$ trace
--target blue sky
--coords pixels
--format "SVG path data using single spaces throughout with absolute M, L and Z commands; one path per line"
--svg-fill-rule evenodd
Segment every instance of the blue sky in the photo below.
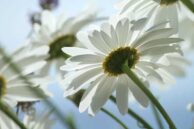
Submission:
M 19 0 L 15 1 L 11 0 L 1 0 L 0 9 L 0 41 L 10 53 L 17 47 L 23 44 L 27 36 L 31 29 L 31 26 L 28 20 L 28 14 L 31 12 L 40 10 L 37 0 Z M 179 129 L 190 129 L 191 125 L 194 120 L 194 114 L 190 113 L 186 111 L 186 105 L 190 102 L 194 102 L 194 87 L 193 83 L 194 69 L 193 65 L 187 69 L 188 73 L 185 78 L 177 78 L 177 83 L 169 88 L 165 88 L 161 90 L 157 88 L 154 89 L 155 93 L 160 99 L 160 101 L 174 121 Z M 87 113 L 80 114 L 75 106 L 71 103 L 63 98 L 62 97 L 62 91 L 55 86 L 58 84 L 50 86 L 56 95 L 55 101 L 60 106 L 61 110 L 63 110 L 65 114 L 72 113 L 75 118 L 77 123 L 78 129 L 97 129 L 101 128 L 116 129 L 120 129 L 121 127 L 111 119 L 102 113 L 98 113 L 95 118 L 88 116 Z M 89 3 L 92 2 L 89 0 L 61 0 L 60 8 L 53 12 L 57 15 L 65 11 L 68 15 L 74 15 L 77 13 Z M 112 6 L 119 0 L 106 0 L 106 2 L 103 0 L 93 0 L 95 4 L 102 8 L 100 13 L 106 15 L 112 14 L 116 11 Z M 146 109 L 141 109 L 137 103 L 130 103 L 129 106 L 135 110 L 145 118 L 157 129 L 150 108 Z M 106 103 L 106 107 L 117 115 L 132 129 L 136 129 L 136 122 L 128 116 L 121 116 L 118 112 L 116 106 L 110 103 Z M 188 59 L 194 62 L 194 58 L 190 55 Z M 56 129 L 62 129 L 62 126 L 58 125 L 57 124 Z

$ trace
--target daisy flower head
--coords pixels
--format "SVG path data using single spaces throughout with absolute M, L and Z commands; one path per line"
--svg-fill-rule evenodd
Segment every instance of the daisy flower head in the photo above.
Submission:
M 120 9 L 120 14 L 130 13 L 134 13 L 135 16 L 140 18 L 143 16 L 147 17 L 151 20 L 148 20 L 153 24 L 158 24 L 162 22 L 169 21 L 169 26 L 172 28 L 174 28 L 174 32 L 177 33 L 178 31 L 178 26 L 179 18 L 178 14 L 181 9 L 186 11 L 186 9 L 180 0 L 125 0 L 119 4 L 117 5 L 118 9 Z
M 58 67 L 62 65 L 64 61 L 68 56 L 68 55 L 62 52 L 61 48 L 64 47 L 69 47 L 77 45 L 79 45 L 77 41 L 76 35 L 79 30 L 82 29 L 90 23 L 98 20 L 97 16 L 97 12 L 96 10 L 86 9 L 86 10 L 79 14 L 79 15 L 72 17 L 67 17 L 64 15 L 58 16 L 60 17 L 55 17 L 50 11 L 46 10 L 42 12 L 41 17 L 41 25 L 37 24 L 34 24 L 32 36 L 31 34 L 31 44 L 35 45 L 36 46 L 44 44 L 48 45 L 50 49 L 48 53 L 49 53 L 49 56 L 47 60 L 48 61 L 47 65 L 43 71 L 43 72 L 47 72 L 50 67 L 51 64 L 54 63 L 58 66 Z M 54 62 L 55 59 L 58 62 Z
M 37 74 L 36 76 L 35 72 L 41 69 L 46 63 L 44 60 L 47 58 L 48 47 L 47 46 L 43 46 L 37 49 L 32 49 L 27 46 L 23 46 L 11 54 L 12 59 L 11 63 L 12 62 L 17 65 L 20 69 L 21 73 L 16 73 L 16 72 L 10 62 L 6 59 L 5 55 L 1 54 L 0 57 L 0 101 L 4 102 L 7 105 L 11 107 L 15 107 L 16 106 L 18 102 L 30 102 L 45 99 L 35 94 L 30 87 L 31 87 L 37 90 L 42 93 L 46 97 L 50 96 L 50 94 L 46 89 L 46 85 L 43 85 L 42 80 L 47 81 L 46 78 L 38 78 L 37 80 Z M 13 121 L 10 120 L 4 113 L 0 111 L 0 128 L 5 129 L 9 129 L 16 126 Z M 29 81 L 31 81 L 33 85 L 29 85 L 21 76 L 21 75 L 29 78 Z
M 161 58 L 164 54 L 177 53 L 182 56 L 182 51 L 181 51 L 178 43 L 183 40 L 175 37 L 171 37 L 173 34 L 173 28 L 153 29 L 148 30 L 150 31 L 146 31 L 140 35 L 136 35 L 132 28 L 133 28 L 133 24 L 130 24 L 130 20 L 126 18 L 119 20 L 114 26 L 111 22 L 102 24 L 102 26 L 98 29 L 96 29 L 89 33 L 81 32 L 77 35 L 78 39 L 84 44 L 87 49 L 83 48 L 73 47 L 64 47 L 63 51 L 71 56 L 66 62 L 66 65 L 62 66 L 61 69 L 69 72 L 65 76 L 64 85 L 68 85 L 66 86 L 64 95 L 67 96 L 72 95 L 82 89 L 86 89 L 82 97 L 79 107 L 80 112 L 82 112 L 89 108 L 89 113 L 93 115 L 100 110 L 100 109 L 105 103 L 113 92 L 116 91 L 116 99 L 119 110 L 123 115 L 127 112 L 128 104 L 128 96 L 131 95 L 144 107 L 148 106 L 148 99 L 146 96 L 138 87 L 122 70 L 122 66 L 126 63 L 131 70 L 148 86 L 147 77 L 149 74 L 156 78 L 162 82 L 164 81 L 163 77 L 163 73 L 169 73 L 163 69 L 160 64 L 155 62 L 157 58 Z M 157 71 L 156 73 L 156 69 L 161 69 L 163 72 Z
M 31 87 L 35 88 L 40 91 L 46 96 L 48 95 L 48 93 L 45 88 L 45 86 L 41 86 L 39 85 L 43 84 L 40 80 L 45 79 L 41 78 L 37 79 L 37 75 L 35 73 L 43 67 L 45 66 L 46 62 L 47 61 L 43 61 L 47 58 L 48 47 L 47 46 L 43 46 L 37 49 L 32 49 L 27 46 L 25 46 L 18 49 L 14 52 L 12 53 L 10 57 L 12 57 L 12 62 L 17 65 L 20 69 L 20 73 L 16 73 L 13 68 L 10 62 L 5 59 L 4 55 L 0 54 L 0 100 L 11 106 L 11 107 L 16 106 L 17 102 L 19 102 L 26 101 L 24 102 L 32 101 L 36 101 L 42 99 L 43 99 L 36 95 L 29 89 L 30 85 L 20 76 L 24 76 L 29 77 L 29 79 L 34 85 Z

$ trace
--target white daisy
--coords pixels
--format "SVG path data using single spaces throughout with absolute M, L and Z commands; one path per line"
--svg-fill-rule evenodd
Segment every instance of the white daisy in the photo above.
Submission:
M 66 17 L 63 15 L 57 18 L 49 11 L 44 11 L 42 12 L 41 21 L 42 25 L 36 24 L 35 24 L 33 29 L 34 29 L 33 33 L 31 37 L 31 41 L 33 45 L 37 45 L 38 46 L 44 44 L 49 45 L 50 48 L 49 53 L 49 58 L 46 60 L 48 61 L 47 65 L 42 71 L 43 74 L 47 74 L 51 64 L 55 62 L 56 68 L 58 68 L 62 65 L 64 61 L 68 56 L 68 55 L 63 53 L 61 50 L 62 47 L 69 47 L 73 46 L 78 45 L 78 43 L 75 35 L 79 30 L 83 28 L 90 23 L 100 19 L 97 18 L 97 14 L 96 11 L 92 10 L 85 10 L 85 11 L 78 15 L 74 17 Z M 61 72 L 57 69 L 57 73 Z M 54 61 L 57 60 L 57 62 Z
M 4 55 L 0 55 L 0 100 L 6 104 L 12 107 L 16 106 L 18 102 L 28 102 L 35 101 L 43 99 L 43 98 L 37 95 L 29 89 L 29 84 L 19 75 L 20 74 L 15 72 L 10 64 L 4 57 Z M 29 77 L 30 81 L 34 84 L 33 88 L 40 91 L 45 97 L 50 96 L 50 93 L 48 93 L 45 86 L 43 82 L 40 82 L 48 77 L 36 79 L 39 77 L 33 73 L 37 72 L 36 71 L 41 69 L 46 63 L 44 60 L 47 58 L 48 47 L 47 46 L 43 46 L 37 49 L 32 49 L 27 46 L 24 46 L 16 51 L 10 55 L 12 57 L 12 61 L 19 67 L 20 67 L 21 73 L 24 76 Z M 13 123 L 0 111 L 0 125 L 1 125 L 3 129 L 10 129 L 10 127 Z
M 3 55 L 0 55 L 0 85 L 0 92 L 0 98 L 1 100 L 9 105 L 15 106 L 18 101 L 33 101 L 38 100 L 41 98 L 37 96 L 30 90 L 29 89 L 29 84 L 28 84 L 21 78 L 19 74 L 15 72 L 10 64 L 5 60 Z M 37 82 L 34 82 L 34 86 L 38 86 L 43 82 L 39 82 L 36 78 L 37 75 L 32 74 L 40 69 L 47 63 L 43 60 L 48 57 L 47 56 L 48 48 L 47 46 L 43 46 L 38 49 L 31 50 L 29 47 L 26 46 L 19 49 L 12 54 L 11 55 L 12 58 L 14 63 L 21 69 L 21 74 L 24 76 L 32 78 L 32 80 Z M 37 89 L 41 89 L 39 88 L 37 87 Z
M 180 55 L 183 53 L 177 43 L 183 40 L 171 37 L 173 33 L 173 29 L 171 28 L 156 29 L 150 30 L 145 32 L 140 35 L 135 36 L 135 32 L 131 29 L 133 26 L 128 19 L 122 19 L 114 25 L 107 23 L 103 24 L 99 30 L 95 30 L 91 33 L 78 33 L 78 39 L 84 44 L 87 49 L 75 47 L 64 47 L 63 50 L 66 53 L 72 56 L 66 61 L 66 65 L 60 68 L 69 72 L 64 80 L 65 85 L 68 85 L 65 92 L 65 96 L 71 95 L 83 88 L 87 88 L 81 100 L 79 107 L 80 112 L 82 112 L 89 108 L 89 113 L 94 114 L 99 111 L 101 107 L 105 104 L 111 94 L 116 90 L 116 98 L 119 111 L 123 114 L 127 113 L 128 103 L 128 97 L 131 93 L 137 101 L 143 106 L 146 107 L 148 104 L 148 99 L 146 96 L 127 75 L 122 73 L 121 67 L 127 59 L 128 65 L 136 74 L 139 78 L 147 84 L 146 79 L 148 75 L 152 75 L 154 77 L 158 80 L 162 82 L 166 81 L 165 75 L 171 75 L 162 67 L 166 64 L 160 64 L 155 62 L 156 58 L 161 58 L 164 54 L 177 53 Z
M 120 13 L 122 14 L 127 13 L 131 13 L 135 15 L 139 18 L 142 18 L 142 16 L 147 17 L 149 17 L 149 20 L 153 22 L 154 24 L 158 24 L 162 22 L 169 21 L 169 26 L 172 28 L 174 28 L 174 32 L 177 33 L 178 29 L 178 24 L 179 18 L 178 17 L 179 10 L 184 11 L 182 10 L 186 10 L 186 9 L 180 0 L 125 0 L 119 4 L 118 7 L 121 11 Z M 189 12 L 188 10 L 184 12 Z

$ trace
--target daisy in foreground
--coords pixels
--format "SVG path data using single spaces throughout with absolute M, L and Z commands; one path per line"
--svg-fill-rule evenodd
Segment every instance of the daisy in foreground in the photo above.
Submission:
M 189 10 L 184 7 L 183 3 L 179 0 L 124 0 L 124 1 L 119 4 L 118 3 L 118 7 L 121 11 L 120 12 L 121 14 L 128 13 L 135 13 L 136 17 L 142 18 L 141 17 L 143 16 L 150 17 L 149 19 L 156 24 L 158 24 L 162 22 L 169 21 L 170 25 L 170 27 L 175 29 L 175 33 L 177 33 L 178 29 L 179 15 L 178 16 L 179 11 L 183 11 L 189 13 Z
M 38 70 L 39 70 L 47 63 L 43 60 L 48 57 L 47 56 L 48 48 L 47 46 L 43 46 L 37 49 L 33 49 L 33 50 L 26 46 L 25 46 L 12 53 L 11 58 L 12 56 L 12 62 L 18 66 L 20 67 L 21 73 L 17 73 L 15 72 L 10 64 L 2 53 L 0 55 L 0 101 L 11 107 L 15 107 L 16 106 L 18 102 L 30 102 L 34 101 L 41 100 L 51 95 L 47 91 L 45 85 L 41 85 L 44 84 L 40 81 L 48 81 L 43 78 L 35 78 L 37 77 L 34 73 Z M 0 110 L 0 128 L 5 129 L 10 129 L 11 124 L 6 116 L 5 118 L 3 114 Z M 30 85 L 22 78 L 21 78 L 20 74 L 24 76 L 29 77 L 30 79 L 34 85 Z M 36 89 L 37 91 L 41 92 L 43 96 L 40 97 L 33 92 L 32 89 Z
M 82 97 L 79 107 L 80 112 L 82 112 L 89 108 L 89 113 L 93 115 L 98 112 L 108 99 L 113 92 L 116 91 L 116 99 L 119 110 L 122 114 L 126 114 L 128 107 L 128 97 L 131 95 L 144 107 L 148 106 L 148 99 L 146 95 L 142 91 L 127 75 L 123 72 L 122 67 L 125 64 L 127 64 L 128 68 L 133 71 L 136 75 L 140 79 L 148 86 L 147 78 L 148 74 L 164 83 L 168 82 L 169 78 L 167 78 L 170 74 L 163 68 L 164 64 L 160 64 L 155 62 L 156 59 L 161 57 L 166 54 L 171 54 L 178 53 L 180 56 L 182 53 L 178 44 L 182 39 L 171 37 L 173 33 L 173 28 L 151 29 L 137 36 L 132 28 L 133 26 L 128 19 L 122 19 L 113 25 L 112 22 L 108 23 L 104 23 L 98 31 L 98 29 L 94 30 L 90 33 L 79 32 L 78 39 L 84 44 L 87 49 L 75 47 L 64 47 L 62 50 L 71 56 L 66 62 L 66 65 L 61 67 L 61 70 L 68 71 L 70 72 L 65 76 L 64 83 L 65 87 L 67 84 L 64 95 L 67 96 L 74 94 L 81 89 L 87 89 Z
M 74 17 L 67 17 L 63 15 L 59 16 L 58 18 L 53 15 L 51 11 L 46 10 L 42 12 L 41 17 L 41 25 L 37 24 L 34 24 L 33 31 L 30 41 L 30 43 L 34 46 L 44 45 L 48 45 L 50 49 L 49 52 L 49 56 L 47 60 L 47 64 L 42 71 L 43 74 L 47 74 L 51 65 L 55 63 L 57 70 L 57 74 L 58 73 L 62 72 L 61 71 L 57 69 L 65 62 L 64 61 L 68 56 L 68 55 L 62 52 L 61 48 L 64 47 L 69 47 L 73 46 L 78 45 L 78 43 L 75 35 L 76 35 L 79 30 L 83 28 L 87 25 L 95 21 L 100 19 L 97 18 L 97 14 L 95 10 L 88 10 L 90 9 L 86 10 L 80 14 Z

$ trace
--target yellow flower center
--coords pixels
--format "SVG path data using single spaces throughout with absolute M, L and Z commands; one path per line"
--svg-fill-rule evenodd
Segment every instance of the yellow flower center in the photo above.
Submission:
M 68 55 L 61 51 L 63 50 L 60 50 L 64 47 L 70 47 L 74 45 L 75 45 L 76 40 L 77 40 L 75 36 L 76 35 L 66 35 L 61 37 L 60 37 L 56 39 L 56 40 L 51 43 L 49 47 L 50 47 L 49 53 L 50 57 L 47 59 L 50 60 L 60 58 L 66 58 L 64 59 L 68 58 Z
M 175 3 L 179 1 L 177 0 L 161 0 L 160 3 L 160 5 L 170 5 Z
M 0 98 L 1 100 L 2 96 L 6 94 L 6 89 L 7 91 L 6 85 L 6 81 L 3 76 L 0 75 Z
M 133 68 L 139 59 L 139 55 L 136 49 L 128 47 L 121 47 L 115 50 L 110 53 L 109 54 L 105 59 L 103 63 L 103 66 L 104 72 L 111 76 L 117 76 L 121 74 L 123 74 L 122 68 L 121 70 L 123 64 L 127 61 L 129 68 Z

